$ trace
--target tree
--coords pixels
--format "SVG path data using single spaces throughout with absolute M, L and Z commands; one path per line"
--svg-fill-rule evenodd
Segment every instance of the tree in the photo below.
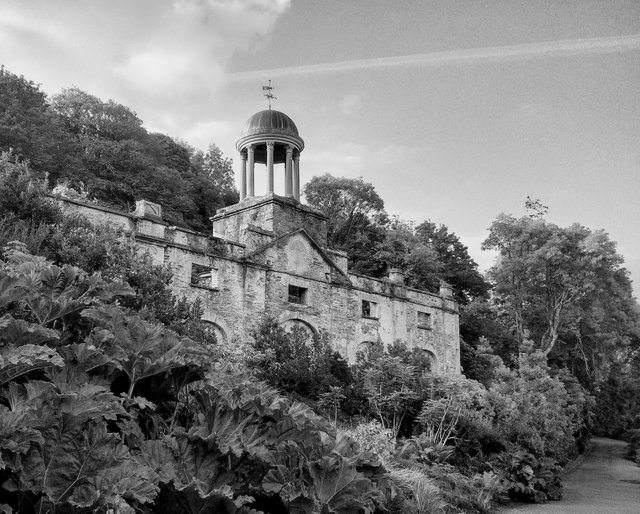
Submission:
M 526 217 L 516 218 L 510 215 L 501 214 L 491 226 L 489 235 L 482 248 L 498 250 L 499 254 L 497 262 L 488 273 L 495 286 L 496 299 L 504 310 L 519 341 L 523 341 L 528 335 L 535 341 L 542 352 L 547 355 L 553 350 L 562 332 L 577 333 L 580 323 L 590 314 L 596 314 L 587 305 L 599 298 L 598 304 L 603 305 L 621 295 L 630 299 L 630 289 L 625 286 L 627 273 L 622 266 L 623 258 L 616 252 L 615 245 L 603 230 L 593 231 L 578 224 L 565 228 L 561 228 L 538 217 Z
M 233 172 L 230 160 L 213 143 L 205 155 L 188 145 L 162 134 L 148 134 L 142 124 L 142 120 L 129 108 L 110 100 L 106 102 L 77 88 L 70 88 L 53 97 L 52 109 L 83 150 L 84 173 L 80 175 L 66 177 L 72 187 L 86 189 L 90 198 L 110 204 L 122 209 L 130 209 L 136 200 L 144 199 L 159 203 L 163 206 L 163 216 L 171 223 L 201 231 L 209 230 L 209 219 L 218 208 L 237 202 L 238 196 L 233 184 Z
M 212 181 L 214 186 L 222 196 L 229 196 L 233 197 L 238 195 L 234 182 L 233 162 L 231 158 L 225 157 L 220 149 L 215 143 L 211 143 L 208 148 L 207 152 L 203 155 L 202 166 L 203 173 Z
M 75 174 L 80 172 L 80 148 L 47 103 L 46 96 L 37 85 L 23 77 L 18 77 L 0 65 L 0 151 L 12 150 L 17 159 L 29 161 L 33 169 L 42 177 L 48 173 L 53 181 L 64 174 Z
M 142 120 L 129 108 L 112 100 L 105 102 L 96 97 L 85 92 L 76 87 L 63 89 L 61 93 L 52 98 L 52 108 L 64 121 L 70 132 L 81 137 L 82 140 L 99 138 L 113 141 L 134 140 L 142 142 L 147 138 L 147 132 L 142 126 Z
M 415 231 L 418 241 L 423 245 L 433 251 L 440 266 L 439 278 L 451 285 L 456 299 L 462 304 L 467 304 L 473 299 L 487 298 L 489 285 L 482 275 L 478 270 L 478 265 L 469 255 L 467 246 L 463 244 L 455 233 L 450 233 L 448 228 L 442 224 L 438 225 L 428 220 L 416 227 Z M 414 287 L 424 287 L 418 280 Z
M 313 177 L 305 186 L 304 193 L 309 204 L 323 211 L 328 216 L 328 235 L 330 243 L 337 248 L 343 247 L 351 237 L 361 230 L 362 226 L 384 216 L 384 202 L 375 190 L 373 185 L 364 181 L 361 177 L 357 179 L 351 179 L 324 174 L 326 175 Z

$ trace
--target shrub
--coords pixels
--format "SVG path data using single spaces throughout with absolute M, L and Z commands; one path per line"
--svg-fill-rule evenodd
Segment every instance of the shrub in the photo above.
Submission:
M 369 452 L 376 454 L 384 463 L 388 463 L 395 447 L 395 441 L 393 432 L 389 429 L 385 428 L 376 419 L 368 422 L 358 424 L 351 428 L 341 428 L 339 432 L 349 437 L 358 443 L 363 450 Z
M 626 457 L 639 465 L 640 465 L 640 429 L 636 429 L 634 430 L 630 430 L 627 435 L 628 437 L 628 443 L 627 448 Z
M 558 378 L 550 376 L 544 355 L 537 353 L 522 355 L 519 360 L 519 367 L 514 370 L 503 368 L 496 373 L 496 379 L 489 389 L 489 399 L 495 412 L 494 425 L 506 441 L 520 446 L 538 457 L 552 457 L 558 460 L 565 460 L 573 450 L 575 442 L 573 437 L 580 427 L 579 405 L 571 401 L 563 384 Z
M 507 483 L 509 497 L 514 500 L 539 503 L 548 500 L 560 500 L 562 493 L 562 486 L 559 475 L 561 468 L 550 458 L 538 458 L 533 454 L 517 447 L 510 447 L 508 451 L 499 455 L 496 460 L 502 471 L 503 477 Z
M 596 384 L 595 391 L 596 402 L 594 420 L 594 431 L 598 434 L 610 437 L 621 437 L 626 430 L 640 427 L 640 378 L 631 376 L 618 367 L 611 370 L 607 379 Z
M 466 476 L 458 471 L 453 466 L 446 464 L 439 464 L 424 468 L 425 472 L 440 489 L 441 495 L 447 506 L 444 511 L 451 512 L 488 513 L 492 512 L 496 504 L 505 503 L 506 489 L 498 475 L 492 472 L 488 472 Z
M 420 406 L 424 393 L 421 389 L 420 377 L 427 373 L 424 367 L 426 364 L 421 353 L 408 350 L 406 344 L 397 342 L 387 348 L 380 342 L 371 345 L 368 351 L 359 353 L 352 372 L 355 383 L 348 401 L 364 406 L 368 414 L 377 418 L 384 427 L 392 430 L 395 435 L 410 436 L 415 418 Z
M 350 379 L 348 371 L 343 365 L 344 359 L 331 348 L 326 333 L 309 334 L 305 329 L 296 327 L 289 333 L 274 318 L 266 317 L 252 332 L 251 352 L 247 359 L 247 364 L 254 369 L 258 378 L 292 396 L 315 401 L 319 399 L 321 394 L 329 392 L 332 386 L 345 387 Z
M 484 455 L 505 450 L 503 442 L 493 425 L 494 410 L 489 401 L 489 395 L 485 387 L 478 382 L 460 377 L 445 377 L 429 376 L 423 378 L 423 389 L 428 392 L 428 399 L 423 402 L 421 411 L 416 424 L 426 435 L 430 434 L 434 436 L 448 434 L 442 441 L 434 441 L 430 451 L 436 451 L 439 447 L 449 453 L 446 460 L 462 469 L 485 471 Z M 473 459 L 479 461 L 474 464 Z
M 46 181 L 37 179 L 31 171 L 27 163 L 19 160 L 10 152 L 1 152 L 0 157 L 0 213 L 13 215 L 16 219 L 20 219 L 30 222 L 49 224 L 54 224 L 62 219 L 62 213 L 56 204 L 46 196 L 48 189 Z
M 443 499 L 439 488 L 429 476 L 419 467 L 389 467 L 389 473 L 390 477 L 396 485 L 402 489 L 407 497 L 411 500 L 418 514 L 428 514 L 436 512 L 442 512 L 448 504 Z M 402 512 L 408 512 L 407 508 Z

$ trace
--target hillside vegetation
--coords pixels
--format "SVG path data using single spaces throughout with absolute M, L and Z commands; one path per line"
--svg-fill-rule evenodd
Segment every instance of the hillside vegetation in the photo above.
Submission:
M 48 178 L 52 187 L 56 185 L 67 186 L 87 198 L 130 211 L 138 199 L 145 199 L 163 205 L 165 218 L 172 223 L 202 231 L 209 228 L 209 219 L 218 208 L 237 202 L 238 196 L 234 186 L 231 162 L 213 143 L 205 153 L 163 134 L 147 132 L 138 116 L 127 107 L 110 100 L 106 102 L 76 88 L 66 89 L 49 99 L 35 84 L 0 67 L 0 150 L 11 150 L 16 158 L 28 161 L 36 176 Z
M 546 207 L 528 199 L 525 216 L 498 215 L 484 244 L 501 255 L 485 278 L 456 234 L 428 220 L 416 224 L 387 215 L 383 201 L 370 183 L 327 175 L 310 180 L 305 191 L 309 203 L 328 212 L 330 245 L 348 252 L 352 269 L 379 277 L 399 267 L 411 286 L 434 290 L 446 279 L 461 305 L 463 377 L 449 378 L 436 375 L 422 355 L 400 341 L 388 347 L 374 345 L 350 366 L 334 350 L 326 334 L 286 333 L 272 318 L 261 319 L 241 356 L 219 345 L 201 320 L 201 308 L 171 293 L 172 271 L 140 253 L 129 235 L 64 214 L 48 194 L 55 185 L 85 198 L 128 209 L 140 197 L 161 203 L 174 223 L 204 230 L 214 209 L 236 200 L 230 163 L 213 144 L 205 154 L 163 135 L 147 133 L 131 109 L 71 88 L 49 99 L 32 82 L 0 70 L 0 502 L 0 512 L 45 513 L 374 513 L 488 512 L 509 499 L 535 502 L 561 498 L 560 467 L 584 449 L 592 432 L 618 436 L 640 428 L 640 361 L 639 310 L 621 257 L 605 232 L 577 225 L 562 228 L 546 220 Z

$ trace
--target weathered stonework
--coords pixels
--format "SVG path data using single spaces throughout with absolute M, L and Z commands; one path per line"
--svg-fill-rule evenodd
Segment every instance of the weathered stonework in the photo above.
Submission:
M 162 206 L 143 200 L 137 201 L 135 213 L 129 214 L 72 199 L 59 199 L 68 211 L 79 213 L 95 223 L 108 224 L 133 234 L 141 249 L 148 252 L 154 263 L 170 264 L 174 273 L 172 286 L 177 295 L 200 301 L 207 321 L 219 342 L 243 344 L 265 314 L 276 317 L 286 329 L 300 325 L 312 332 L 327 331 L 336 349 L 351 362 L 358 351 L 375 341 L 388 345 L 398 340 L 423 350 L 432 361 L 431 371 L 452 375 L 460 374 L 459 327 L 458 308 L 448 286 L 442 287 L 438 295 L 405 287 L 403 273 L 391 269 L 387 280 L 381 280 L 349 273 L 346 253 L 327 248 L 327 219 L 323 213 L 300 202 L 300 157 L 304 144 L 295 124 L 286 114 L 270 109 L 254 114 L 247 122 L 236 146 L 240 154 L 240 203 L 219 210 L 212 219 L 212 235 L 208 235 L 169 225 L 162 218 Z M 267 189 L 264 196 L 255 196 L 255 163 L 266 165 Z M 274 167 L 277 163 L 284 165 L 285 196 L 274 195 Z
M 452 375 L 460 373 L 458 308 L 449 288 L 442 288 L 439 296 L 404 286 L 401 273 L 392 270 L 389 279 L 384 280 L 348 273 L 346 254 L 327 248 L 326 218 L 323 214 L 291 198 L 269 194 L 262 197 L 247 197 L 238 204 L 220 210 L 212 219 L 213 227 L 212 236 L 169 225 L 161 219 L 161 208 L 155 204 L 139 203 L 135 214 L 129 214 L 70 199 L 59 199 L 67 211 L 79 213 L 96 223 L 107 223 L 133 234 L 141 248 L 149 253 L 155 263 L 169 263 L 174 271 L 173 288 L 178 295 L 201 300 L 205 316 L 220 343 L 244 342 L 265 313 L 275 316 L 286 327 L 301 325 L 312 331 L 326 330 L 338 351 L 353 362 L 357 351 L 377 340 L 388 345 L 397 340 L 422 349 L 432 358 L 432 371 Z

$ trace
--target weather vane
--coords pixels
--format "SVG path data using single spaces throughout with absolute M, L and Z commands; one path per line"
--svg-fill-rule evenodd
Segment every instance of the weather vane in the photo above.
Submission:
M 274 96 L 273 91 L 274 87 L 271 86 L 271 80 L 269 80 L 268 85 L 266 85 L 262 86 L 263 93 L 266 98 L 268 99 L 269 109 L 270 111 L 271 109 L 271 100 L 273 99 L 274 100 L 278 98 Z

